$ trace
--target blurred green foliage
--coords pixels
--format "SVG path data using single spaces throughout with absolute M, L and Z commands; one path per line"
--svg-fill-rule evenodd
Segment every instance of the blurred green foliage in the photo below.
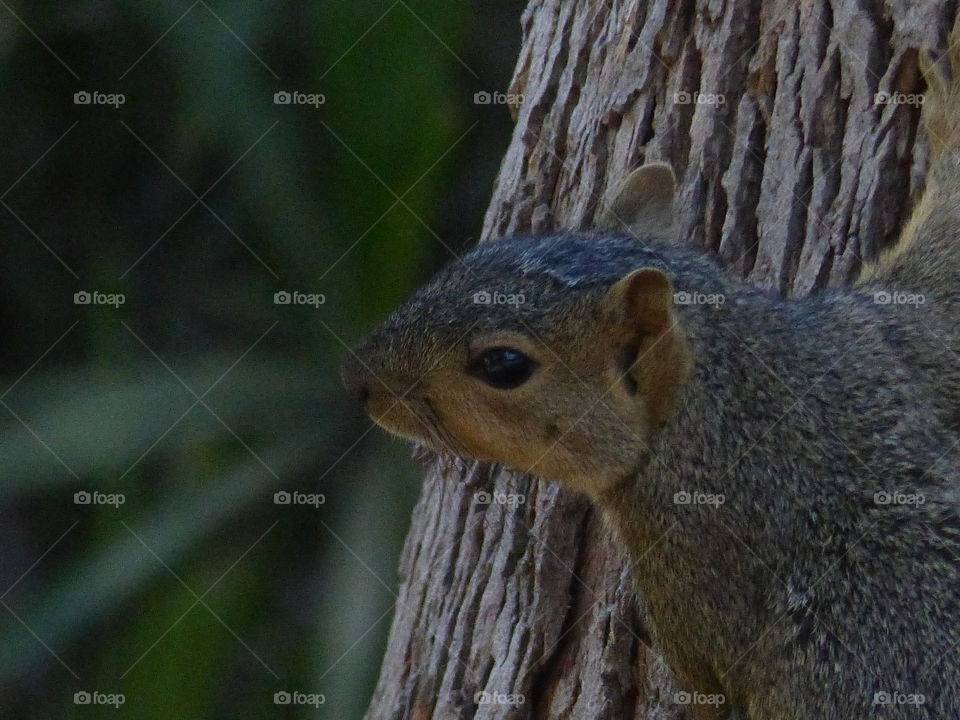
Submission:
M 520 2 L 212 2 L 6 1 L 0 4 L 0 128 L 0 215 L 2 282 L 0 394 L 0 718 L 361 717 L 375 681 L 395 601 L 397 557 L 417 490 L 417 471 L 403 444 L 387 440 L 342 396 L 336 371 L 341 354 L 434 268 L 474 238 L 511 125 L 505 108 L 474 105 L 474 91 L 505 89 L 519 42 Z M 74 692 L 123 693 L 123 707 L 75 704 Z M 321 707 L 274 705 L 274 692 L 323 694 Z M 274 492 L 286 490 L 325 496 L 320 506 L 274 504 Z M 278 291 L 323 294 L 321 306 L 274 304 Z M 74 304 L 74 292 L 123 294 L 120 306 Z M 76 504 L 80 491 L 123 495 L 122 506 Z M 323 94 L 319 106 L 274 103 L 275 92 Z M 78 92 L 123 94 L 120 106 L 75 103 Z

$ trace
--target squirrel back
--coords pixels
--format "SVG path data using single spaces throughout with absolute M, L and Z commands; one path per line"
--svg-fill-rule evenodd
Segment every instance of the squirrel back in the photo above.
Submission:
M 876 286 L 925 293 L 942 298 L 957 298 L 960 293 L 960 227 L 956 222 L 956 209 L 960 204 L 960 186 L 957 181 L 960 164 L 960 86 L 956 75 L 960 70 L 960 49 L 955 42 L 958 38 L 956 31 L 951 37 L 952 42 L 943 57 L 935 59 L 927 52 L 920 53 L 921 67 L 928 86 L 922 113 L 922 123 L 930 148 L 930 166 L 922 199 L 900 236 L 899 242 L 876 263 L 866 266 L 858 284 L 869 287 Z
M 955 29 L 945 54 L 936 60 L 927 52 L 920 53 L 921 67 L 928 85 L 921 120 L 930 149 L 929 169 L 923 193 L 897 243 L 876 262 L 865 266 L 857 285 L 873 293 L 878 301 L 893 305 L 913 305 L 916 309 L 914 323 L 889 336 L 890 345 L 901 347 L 902 354 L 933 379 L 954 410 L 949 424 L 960 432 L 960 222 L 960 77 L 960 46 L 956 45 L 960 36 Z

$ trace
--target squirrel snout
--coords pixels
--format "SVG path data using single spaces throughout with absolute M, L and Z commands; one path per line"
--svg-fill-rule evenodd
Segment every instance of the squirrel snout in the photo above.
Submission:
M 351 351 L 344 356 L 341 366 L 341 376 L 343 384 L 349 395 L 360 403 L 365 405 L 370 396 L 371 374 L 359 361 Z

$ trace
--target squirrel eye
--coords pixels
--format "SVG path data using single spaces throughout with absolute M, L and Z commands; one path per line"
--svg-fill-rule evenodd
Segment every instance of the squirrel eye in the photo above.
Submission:
M 513 389 L 525 383 L 532 375 L 537 365 L 533 360 L 518 350 L 506 347 L 497 347 L 485 351 L 474 359 L 470 364 L 469 373 L 495 388 L 502 389 Z

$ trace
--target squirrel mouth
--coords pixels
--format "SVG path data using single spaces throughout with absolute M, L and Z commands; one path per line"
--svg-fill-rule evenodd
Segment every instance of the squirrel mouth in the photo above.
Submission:
M 428 398 L 400 397 L 390 398 L 390 405 L 380 411 L 372 407 L 367 407 L 368 414 L 375 423 L 393 434 L 413 442 L 443 455 L 464 456 L 460 443 L 446 430 Z
M 461 445 L 451 433 L 445 428 L 428 397 L 423 397 L 423 404 L 427 412 L 420 418 L 422 423 L 428 430 L 435 445 L 434 449 L 444 454 L 461 457 L 465 457 L 465 453 Z

